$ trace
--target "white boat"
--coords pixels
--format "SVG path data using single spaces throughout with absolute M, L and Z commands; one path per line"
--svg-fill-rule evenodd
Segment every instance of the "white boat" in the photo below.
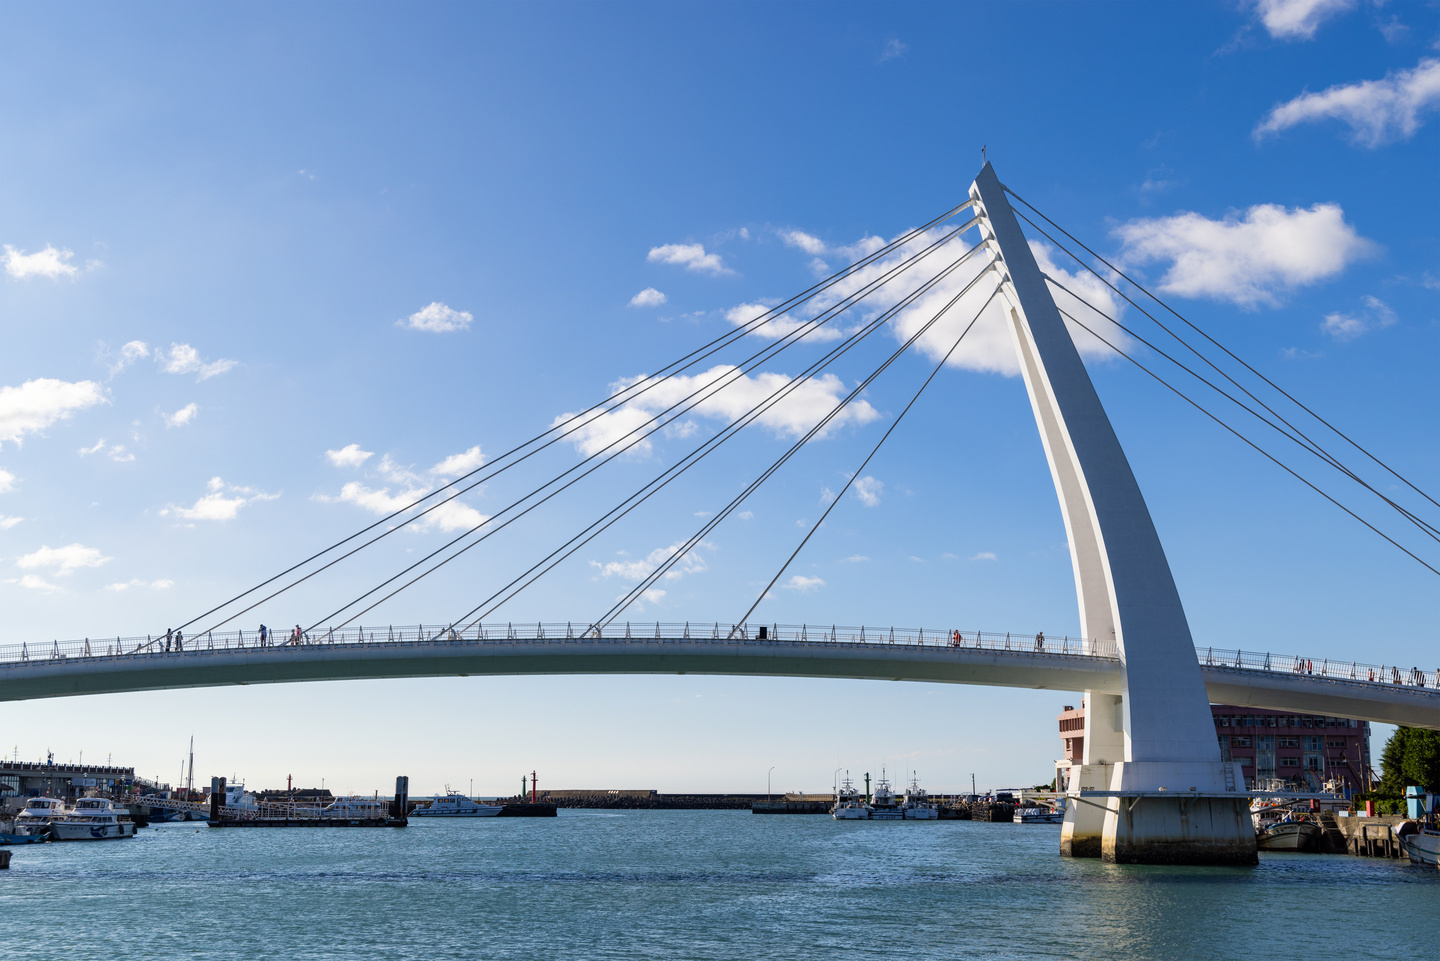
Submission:
M 832 810 L 832 818 L 840 820 L 870 819 L 870 808 L 861 794 L 855 789 L 851 780 L 847 775 L 836 795 L 836 802 Z
M 125 811 L 106 798 L 91 798 L 79 798 L 69 816 L 52 824 L 50 829 L 54 838 L 60 841 L 97 840 L 133 837 L 135 833 L 135 823 L 128 818 L 122 819 L 120 815 Z
M 906 817 L 882 767 L 882 775 L 877 781 L 871 804 L 870 818 L 878 820 L 902 820 Z
M 1064 817 L 1063 813 L 1054 808 L 1046 806 L 1028 806 L 1016 808 L 1012 817 L 1013 823 L 1039 823 L 1056 824 L 1063 823 Z
M 939 816 L 938 808 L 928 795 L 923 788 L 919 787 L 917 778 L 913 775 L 911 782 L 905 793 L 901 806 L 904 819 L 923 820 L 938 820 Z
M 496 817 L 503 809 L 502 805 L 481 804 L 466 796 L 448 790 L 444 796 L 437 797 L 427 803 L 421 803 L 410 813 L 410 817 Z
M 1440 831 L 1415 824 L 1417 830 L 1413 833 L 1400 833 L 1397 829 L 1397 836 L 1411 863 L 1440 867 Z M 1403 822 L 1396 828 L 1400 828 L 1416 822 Z
M 13 834 L 29 837 L 48 834 L 52 824 L 68 816 L 70 809 L 63 799 L 46 797 L 36 797 L 28 800 L 25 807 L 13 821 Z

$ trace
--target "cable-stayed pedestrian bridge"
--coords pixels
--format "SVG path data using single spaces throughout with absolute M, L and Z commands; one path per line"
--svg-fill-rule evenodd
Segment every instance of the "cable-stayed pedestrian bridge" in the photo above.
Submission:
M 651 372 L 614 383 L 611 395 L 488 460 L 462 456 L 466 473 L 408 497 L 377 499 L 384 516 L 153 638 L 16 647 L 0 653 L 0 699 L 304 680 L 489 674 L 690 673 L 884 679 L 983 684 L 1087 692 L 1082 758 L 1061 777 L 1073 795 L 1100 790 L 1109 802 L 1068 806 L 1061 853 L 1123 861 L 1254 864 L 1256 847 L 1240 770 L 1222 755 L 1208 701 L 1440 728 L 1440 678 L 1413 668 L 1246 652 L 1197 648 L 1158 530 L 1081 356 L 1119 356 L 1258 455 L 1432 574 L 1440 577 L 1440 497 L 1424 489 L 1147 289 L 1144 284 L 1005 186 L 987 163 L 958 204 L 746 321 L 731 310 L 721 335 Z M 772 613 L 781 579 L 839 506 L 861 494 L 871 462 L 947 366 L 995 371 L 994 345 L 1008 341 L 1027 393 L 1064 521 L 1079 610 L 1083 641 L 945 631 L 745 627 Z M 654 600 L 727 518 L 753 516 L 743 505 L 818 440 L 883 416 L 865 399 L 910 371 L 885 428 L 792 551 L 776 550 L 774 573 L 731 624 L 635 626 L 622 620 L 641 600 Z M 574 578 L 586 548 L 660 495 L 694 481 L 693 469 L 752 427 L 792 440 L 768 464 L 760 457 L 732 497 L 683 514 L 691 535 L 624 567 L 631 586 L 581 628 L 493 626 L 534 583 Z M 394 619 L 392 599 L 483 546 L 495 567 L 461 588 L 465 609 L 442 629 L 363 631 L 355 624 Z M 668 437 L 680 447 L 624 498 L 576 486 L 607 466 Z M 397 555 L 398 570 L 357 595 L 328 593 L 314 580 L 362 551 Z M 578 498 L 589 523 L 570 534 L 491 540 L 559 497 Z M 315 604 L 297 642 L 261 645 L 231 629 L 295 609 L 302 584 Z M 457 500 L 502 478 L 511 490 L 484 513 Z M 425 553 L 402 549 L 393 534 L 445 530 L 449 538 Z M 699 429 L 691 415 L 724 420 L 721 429 Z
M 582 624 L 530 623 L 479 624 L 462 631 L 451 626 L 361 627 L 296 637 L 261 637 L 252 631 L 214 632 L 166 645 L 165 637 L 122 637 L 0 647 L 0 700 L 184 688 L 327 680 L 446 676 L 589 674 L 687 674 L 837 678 L 929 682 L 1118 694 L 1123 690 L 1121 659 L 1114 641 L 1028 634 L 906 628 L 625 622 L 598 631 Z M 1200 648 L 1196 652 L 1209 699 L 1218 703 L 1440 729 L 1440 672 L 1279 654 Z

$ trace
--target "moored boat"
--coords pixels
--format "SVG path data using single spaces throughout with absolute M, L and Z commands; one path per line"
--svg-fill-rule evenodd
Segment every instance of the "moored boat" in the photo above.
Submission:
M 1318 851 L 1323 832 L 1319 825 L 1311 821 L 1299 820 L 1274 822 L 1258 832 L 1256 840 L 1258 849 L 1269 851 L 1294 851 L 1309 852 Z
M 133 837 L 135 833 L 135 823 L 127 817 L 121 818 L 122 810 L 107 798 L 91 798 L 80 798 L 68 816 L 52 824 L 50 829 L 55 839 L 60 841 L 113 839 Z
M 836 802 L 831 812 L 833 819 L 840 820 L 870 819 L 870 807 L 847 775 L 836 795 Z
M 929 797 L 926 791 L 918 785 L 918 778 L 912 775 L 912 779 L 904 794 L 901 806 L 904 819 L 921 820 L 938 820 L 939 816 L 938 807 Z
M 1396 834 L 1411 863 L 1440 867 L 1440 831 L 1411 822 L 1402 822 L 1397 828 Z M 1414 826 L 1414 831 L 1407 830 L 1409 826 Z
M 50 826 L 70 814 L 70 809 L 63 799 L 47 797 L 37 797 L 28 799 L 25 808 L 14 818 L 12 834 L 22 839 L 12 843 L 28 843 L 32 840 L 41 840 L 50 836 Z
M 1048 806 L 1034 806 L 1016 807 L 1012 817 L 1013 823 L 1037 823 L 1056 824 L 1063 823 L 1064 817 L 1063 813 L 1056 809 Z
M 870 818 L 877 820 L 903 820 L 906 816 L 882 769 L 882 775 L 877 781 L 871 804 Z
M 410 817 L 489 817 L 498 816 L 503 809 L 503 805 L 481 804 L 466 796 L 448 790 L 444 796 L 437 797 L 427 803 L 421 803 L 410 813 Z

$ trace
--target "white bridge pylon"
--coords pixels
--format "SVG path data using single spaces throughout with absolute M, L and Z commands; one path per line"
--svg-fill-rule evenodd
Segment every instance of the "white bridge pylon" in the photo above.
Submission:
M 998 257 L 1006 315 L 1065 521 L 1084 636 L 1114 640 L 1121 664 L 1121 694 L 1087 692 L 1083 763 L 1072 769 L 1061 853 L 1126 862 L 1197 863 L 1255 863 L 1256 850 L 1242 778 L 1234 767 L 1222 763 L 1206 693 L 1185 613 L 1157 532 L 1133 472 L 993 168 L 986 163 L 969 191 L 985 245 Z M 1108 796 L 1088 800 L 1079 794 L 1101 790 Z M 1150 797 L 1172 791 L 1184 801 Z

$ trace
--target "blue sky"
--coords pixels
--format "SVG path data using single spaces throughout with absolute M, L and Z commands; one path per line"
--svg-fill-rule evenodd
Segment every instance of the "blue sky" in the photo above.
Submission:
M 727 330 L 738 309 L 798 293 L 876 236 L 888 240 L 959 203 L 986 153 L 1006 183 L 1433 495 L 1437 473 L 1440 31 L 1433 4 L 1266 0 L 1263 4 L 665 5 L 7 5 L 0 66 L 9 95 L 0 104 L 0 597 L 8 642 L 163 631 L 376 518 L 376 508 L 516 444 Z M 193 730 L 204 771 L 371 790 L 403 770 L 425 791 L 449 782 L 499 792 L 535 766 L 549 785 L 754 790 L 773 763 L 777 788 L 828 786 L 834 769 L 916 768 L 935 789 L 1044 779 L 1058 746 L 1053 718 L 1070 694 L 778 679 L 586 677 L 369 682 L 100 697 L 0 706 L 0 745 L 24 756 L 113 757 L 171 778 Z M 1063 526 L 1023 388 L 998 340 L 943 372 L 756 614 L 766 620 L 1074 633 L 1079 626 Z M 1127 365 L 1095 353 L 1090 368 L 1152 509 L 1199 643 L 1435 667 L 1436 578 Z M 899 411 L 935 359 L 909 355 L 865 394 L 868 411 L 812 443 L 632 617 L 724 621 L 740 616 Z M 778 453 L 812 408 L 748 435 L 496 614 L 499 619 L 588 621 L 605 609 L 655 553 L 683 539 Z M 703 414 L 370 615 L 378 623 L 448 622 L 725 423 Z M 470 496 L 448 521 L 408 532 L 239 625 L 310 623 L 445 540 L 447 526 L 490 513 L 579 458 L 564 444 Z M 1288 458 L 1435 564 L 1437 553 L 1319 468 Z M 831 392 L 848 390 L 896 345 L 886 334 L 836 368 Z M 764 370 L 792 376 L 823 349 L 801 344 Z M 402 732 L 374 712 L 380 704 L 415 718 Z M 425 734 L 437 714 L 469 733 Z

